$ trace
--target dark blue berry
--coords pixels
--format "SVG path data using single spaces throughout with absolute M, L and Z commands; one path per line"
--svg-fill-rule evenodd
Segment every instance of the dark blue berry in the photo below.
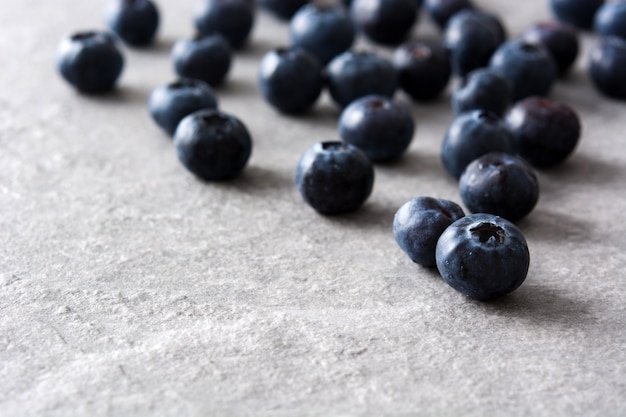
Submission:
M 619 1 L 617 2 L 606 3 L 597 10 L 594 21 L 594 28 L 597 33 L 605 37 L 612 36 L 616 36 L 626 40 L 626 1 Z
M 489 153 L 478 158 L 468 165 L 461 177 L 459 185 L 462 201 L 469 211 L 475 213 L 488 213 L 497 215 L 513 222 L 518 220 L 530 213 L 537 203 L 539 196 L 539 184 L 536 176 L 531 166 L 521 158 L 503 153 Z
M 215 110 L 200 110 L 184 118 L 180 123 L 175 133 L 174 144 L 180 161 L 188 170 L 200 178 L 206 180 L 225 180 L 235 177 L 243 170 L 250 156 L 252 148 L 252 140 L 246 127 L 239 119 L 231 115 Z
M 230 44 L 235 49 L 241 48 L 245 44 L 249 37 L 254 24 L 254 13 L 253 4 L 246 0 L 202 0 L 199 4 L 194 14 L 194 24 L 197 32 L 204 36 L 208 35 L 219 34 L 223 36 Z
M 299 10 L 293 17 L 290 23 L 290 28 L 292 43 L 305 49 L 314 55 L 324 66 L 333 58 L 351 47 L 355 38 L 355 30 L 348 12 L 342 6 L 323 3 L 310 3 Z
M 212 86 L 217 86 L 224 81 L 230 69 L 232 58 L 232 51 L 228 42 L 219 34 L 204 37 L 200 35 L 188 40 L 180 40 L 174 45 L 171 55 L 175 70 L 179 77 L 199 79 L 206 82 Z
M 468 10 L 457 13 L 449 22 L 444 33 L 444 44 L 449 52 L 453 72 L 458 75 L 463 76 L 475 69 L 487 66 L 492 55 L 505 40 L 502 27 L 497 17 L 481 12 Z
M 204 109 L 216 109 L 218 106 L 218 101 L 212 88 L 203 81 L 194 79 L 182 79 L 172 83 L 158 87 L 151 93 L 148 104 L 149 111 L 154 121 L 169 134 L 173 135 L 180 121 L 188 115 L 196 111 Z
M 418 197 L 404 204 L 395 214 L 393 224 L 393 231 L 395 239 L 399 246 L 410 258 L 414 262 L 426 267 L 431 267 L 436 265 L 435 255 L 437 242 L 444 230 L 454 222 L 465 215 L 461 207 L 457 204 L 448 200 L 429 197 Z
M 322 214 L 336 214 L 354 211 L 361 207 L 371 194 L 374 181 L 374 168 L 365 154 L 357 148 L 347 143 L 330 141 L 317 143 L 307 150 L 300 159 L 296 172 L 296 183 L 299 191 L 306 203 Z
M 458 115 L 448 129 L 442 144 L 441 157 L 444 167 L 449 174 L 458 179 L 464 170 L 474 159 L 491 152 L 497 152 L 514 153 L 513 140 L 512 134 L 502 119 L 495 114 L 484 110 L 476 110 Z
M 626 99 L 626 59 L 626 41 L 620 38 L 614 37 L 610 37 L 605 39 L 601 39 L 592 49 L 590 54 L 589 69 L 589 74 L 592 81 L 597 90 L 609 97 L 620 99 Z
M 452 107 L 457 114 L 473 110 L 486 110 L 501 116 L 505 113 L 508 107 L 512 102 L 512 88 L 508 80 L 499 73 L 488 68 L 481 68 L 473 71 L 463 78 L 460 85 L 453 94 L 452 99 Z
M 448 22 L 454 15 L 463 10 L 470 10 L 474 8 L 471 0 L 425 0 L 425 9 L 433 21 L 441 28 L 445 28 Z
M 519 155 L 536 167 L 549 167 L 559 164 L 573 152 L 579 140 L 581 132 L 581 126 L 579 118 L 575 111 L 567 105 L 540 97 L 530 97 L 519 102 L 512 108 L 507 116 L 506 121 L 514 137 L 515 147 Z
M 433 99 L 441 94 L 448 85 L 451 75 L 451 66 L 447 51 L 439 44 L 420 41 L 408 41 L 397 48 L 393 56 L 393 63 L 397 71 L 400 87 L 416 101 L 425 101 Z
M 160 19 L 159 12 L 155 4 L 150 0 L 113 0 L 108 7 L 106 14 L 106 20 L 109 28 L 127 44 L 133 46 L 144 46 L 152 43 L 154 39 L 159 26 Z
M 550 5 L 553 13 L 557 19 L 565 23 L 570 24 L 578 28 L 587 29 L 591 27 L 593 23 L 594 16 L 599 8 L 604 4 L 604 0 L 550 0 Z
M 542 22 L 533 26 L 526 31 L 523 36 L 523 40 L 530 43 L 542 46 L 551 54 L 557 66 L 560 75 L 566 74 L 576 60 L 579 52 L 579 43 L 576 31 L 570 26 L 566 24 L 558 22 Z
M 57 69 L 65 80 L 79 91 L 86 93 L 102 93 L 112 90 L 122 72 L 124 64 L 124 59 L 113 37 L 107 33 L 94 31 L 76 33 L 61 40 L 57 50 L 56 61 Z
M 269 12 L 279 19 L 284 20 L 289 20 L 301 7 L 310 2 L 310 0 L 257 0 L 258 5 L 265 10 Z
M 374 94 L 392 97 L 396 90 L 398 81 L 396 71 L 392 64 L 386 59 L 381 56 L 371 52 L 359 52 L 347 51 L 332 59 L 327 68 L 327 82 L 330 94 L 333 100 L 343 108 L 356 99 L 368 95 Z
M 266 101 L 282 112 L 289 113 L 297 113 L 305 111 L 314 105 L 322 91 L 324 83 L 321 65 L 315 57 L 303 49 L 297 47 L 289 49 L 278 49 L 270 51 L 261 60 L 259 72 L 259 88 Z
M 518 101 L 524 98 L 535 95 L 542 96 L 548 95 L 557 76 L 557 67 L 549 52 L 544 47 L 521 40 L 512 40 L 501 45 L 491 58 L 490 66 L 493 70 L 501 72 L 513 86 L 513 100 Z
M 477 300 L 485 301 L 509 294 L 519 287 L 527 277 L 530 261 L 530 255 L 526 241 L 521 231 L 510 221 L 491 214 L 480 213 L 466 216 L 456 221 L 445 230 L 439 239 L 436 249 L 436 260 L 438 269 L 446 283 L 463 294 Z
M 353 0 L 351 6 L 351 14 L 354 22 L 367 38 L 374 42 L 389 45 L 396 45 L 402 42 L 407 38 L 416 22 L 418 16 L 419 8 L 417 8 L 414 0 Z
M 343 110 L 339 122 L 339 134 L 344 141 L 353 145 L 362 150 L 372 162 L 385 162 L 395 159 L 405 152 L 413 138 L 415 126 L 411 113 L 403 106 L 384 96 L 369 95 L 356 100 Z

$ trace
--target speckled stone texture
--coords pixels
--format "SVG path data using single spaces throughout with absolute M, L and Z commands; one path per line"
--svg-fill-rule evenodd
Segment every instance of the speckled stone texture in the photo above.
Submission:
M 511 296 L 489 303 L 474 302 L 451 290 L 434 271 L 414 266 L 395 243 L 391 229 L 394 212 L 412 197 L 427 195 L 460 201 L 457 183 L 446 175 L 439 159 L 441 141 L 452 116 L 448 94 L 431 105 L 412 105 L 418 131 L 407 155 L 395 164 L 377 166 L 374 192 L 362 210 L 351 215 L 323 218 L 303 203 L 293 181 L 298 157 L 315 141 L 335 139 L 338 112 L 326 94 L 311 115 L 283 117 L 263 102 L 256 88 L 257 63 L 266 50 L 287 43 L 288 27 L 260 11 L 250 47 L 238 52 L 228 83 L 218 90 L 221 107 L 245 121 L 255 142 L 249 166 L 237 181 L 213 184 L 197 181 L 180 166 L 170 140 L 151 121 L 145 105 L 151 89 L 174 78 L 168 51 L 177 39 L 191 36 L 194 1 L 159 0 L 163 18 L 158 44 L 149 50 L 124 49 L 127 65 L 117 92 L 101 97 L 80 96 L 68 87 L 54 71 L 54 53 L 61 36 L 78 29 L 101 28 L 105 1 L 25 0 L 4 2 L 0 14 L 2 65 L 0 83 L 0 406 L 1 416 L 287 416 L 626 416 L 626 220 L 626 142 L 624 138 L 626 103 L 607 100 L 594 91 L 583 69 L 594 35 L 583 34 L 583 52 L 571 76 L 554 87 L 552 98 L 566 102 L 579 111 L 585 131 L 575 154 L 562 167 L 538 172 L 542 191 L 536 210 L 519 224 L 531 250 L 531 268 L 525 284 Z M 476 3 L 503 16 L 512 35 L 519 35 L 533 22 L 549 17 L 547 1 L 482 0 Z M 414 35 L 420 38 L 436 37 L 438 32 L 424 13 Z

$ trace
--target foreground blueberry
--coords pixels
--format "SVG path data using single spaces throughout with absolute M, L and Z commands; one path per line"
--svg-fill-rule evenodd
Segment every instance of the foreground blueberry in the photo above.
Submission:
M 400 87 L 416 101 L 424 101 L 433 99 L 441 94 L 448 84 L 451 76 L 451 66 L 447 51 L 439 44 L 416 41 L 407 41 L 397 48 L 393 56 L 393 63 L 397 71 Z
M 354 146 L 341 142 L 332 141 L 316 143 L 303 154 L 296 169 L 296 185 L 305 202 L 321 214 L 336 214 L 354 211 L 361 207 L 372 192 L 374 180 L 374 168 L 365 154 Z
M 356 100 L 343 110 L 339 122 L 339 134 L 344 141 L 353 145 L 362 150 L 372 162 L 385 162 L 395 159 L 405 152 L 413 138 L 415 126 L 411 113 L 404 107 L 384 96 L 370 95 Z
M 473 9 L 474 7 L 471 0 L 425 0 L 425 8 L 431 18 L 440 28 L 444 29 L 447 25 L 448 21 L 457 13 L 463 10 Z
M 583 29 L 587 29 L 591 27 L 597 10 L 604 4 L 604 0 L 550 0 L 551 9 L 554 15 L 561 21 Z
M 444 230 L 454 222 L 465 215 L 461 207 L 457 204 L 448 200 L 429 197 L 418 197 L 407 202 L 395 213 L 393 224 L 393 231 L 396 241 L 400 247 L 410 258 L 414 262 L 426 267 L 431 267 L 436 265 L 435 255 L 437 242 Z
M 574 63 L 579 53 L 579 43 L 576 31 L 571 26 L 558 22 L 542 22 L 536 24 L 527 30 L 523 36 L 523 40 L 529 43 L 543 46 L 552 56 L 557 66 L 560 75 L 565 75 Z
M 466 216 L 456 221 L 445 230 L 439 239 L 436 248 L 436 261 L 438 269 L 445 282 L 461 293 L 476 300 L 485 301 L 509 294 L 518 288 L 525 280 L 529 269 L 530 255 L 526 241 L 521 231 L 512 223 L 505 219 L 491 214 L 480 213 Z
M 626 41 L 616 37 L 610 37 L 601 40 L 593 46 L 590 54 L 589 67 L 589 74 L 592 81 L 597 90 L 609 97 L 620 99 L 626 99 L 626 73 L 623 68 L 626 68 Z
M 126 43 L 132 46 L 144 46 L 150 44 L 154 39 L 159 26 L 160 19 L 159 12 L 155 4 L 150 0 L 113 0 L 107 9 L 106 14 L 106 20 L 110 29 Z
M 445 169 L 449 174 L 458 179 L 466 167 L 475 159 L 487 153 L 496 152 L 514 153 L 513 140 L 512 134 L 502 119 L 495 114 L 484 110 L 476 110 L 458 115 L 448 129 L 442 144 L 441 159 Z
M 490 153 L 478 158 L 468 165 L 461 177 L 459 185 L 461 197 L 464 204 L 472 213 L 488 213 L 500 216 L 514 222 L 529 214 L 535 206 L 539 197 L 539 184 L 536 176 L 531 166 L 521 158 L 503 153 Z
M 374 42 L 389 45 L 396 45 L 402 42 L 407 38 L 417 19 L 419 10 L 414 0 L 353 0 L 351 6 L 351 14 L 356 26 L 362 31 L 365 36 Z
M 176 130 L 174 138 L 174 144 L 180 161 L 188 170 L 200 178 L 208 181 L 229 179 L 238 175 L 246 165 L 252 151 L 252 140 L 246 127 L 239 119 L 231 115 L 215 110 L 200 110 L 184 118 Z
M 499 47 L 490 60 L 490 67 L 494 70 L 501 72 L 513 86 L 513 100 L 517 101 L 530 96 L 544 96 L 548 95 L 557 75 L 557 67 L 549 52 L 542 46 L 520 40 L 514 40 L 505 43 Z
M 56 57 L 56 65 L 59 72 L 64 79 L 79 91 L 86 93 L 102 93 L 112 90 L 122 72 L 124 64 L 124 59 L 113 38 L 109 33 L 94 31 L 76 33 L 63 39 L 58 47 Z
M 492 112 L 500 116 L 503 115 L 512 101 L 512 89 L 510 83 L 500 73 L 488 68 L 481 68 L 473 71 L 463 78 L 459 86 L 454 92 L 452 98 L 452 107 L 456 114 L 476 110 L 484 110 Z
M 191 39 L 177 41 L 172 50 L 171 57 L 175 70 L 179 77 L 184 78 L 192 78 L 204 81 L 214 87 L 222 83 L 229 72 L 232 59 L 232 51 L 230 46 L 226 40 L 219 34 L 206 36 L 198 35 Z
M 269 12 L 279 19 L 283 20 L 287 20 L 291 19 L 294 14 L 303 6 L 311 0 L 257 0 L 258 5 L 265 10 Z
M 245 44 L 249 37 L 254 24 L 254 13 L 253 4 L 247 0 L 202 0 L 196 9 L 194 15 L 194 24 L 197 32 L 204 36 L 216 34 L 221 34 L 230 44 L 235 49 L 241 48 Z
M 594 21 L 594 28 L 597 33 L 605 37 L 612 36 L 616 36 L 626 40 L 626 1 L 605 3 L 596 13 Z
M 188 115 L 196 111 L 204 109 L 216 109 L 218 105 L 216 96 L 212 88 L 207 84 L 201 80 L 189 79 L 182 79 L 172 83 L 158 87 L 151 93 L 148 104 L 149 111 L 154 121 L 169 134 L 173 136 L 178 125 L 181 120 Z
M 541 97 L 530 97 L 517 103 L 510 111 L 505 119 L 514 137 L 516 151 L 523 158 L 536 167 L 548 167 L 556 165 L 565 160 L 574 150 L 579 140 L 581 132 L 581 125 L 579 117 L 573 109 L 566 104 L 560 103 Z
M 392 64 L 381 56 L 371 52 L 359 52 L 347 51 L 332 59 L 327 68 L 327 83 L 332 99 L 343 108 L 356 99 L 368 95 L 374 94 L 392 97 L 396 90 L 398 81 L 396 71 Z
M 289 49 L 278 49 L 270 51 L 262 58 L 259 69 L 259 88 L 265 100 L 280 111 L 286 113 L 297 113 L 305 111 L 314 105 L 321 93 L 324 83 L 321 66 L 317 59 L 302 48 L 297 47 Z

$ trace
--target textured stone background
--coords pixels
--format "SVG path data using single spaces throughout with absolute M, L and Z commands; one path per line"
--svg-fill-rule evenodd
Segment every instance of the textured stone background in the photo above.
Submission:
M 552 97 L 569 103 L 580 112 L 585 132 L 576 154 L 560 168 L 540 172 L 542 195 L 535 212 L 519 224 L 529 241 L 532 262 L 527 282 L 513 295 L 492 303 L 473 302 L 451 290 L 434 272 L 414 266 L 395 244 L 390 227 L 395 210 L 413 196 L 428 195 L 459 200 L 457 185 L 446 176 L 439 161 L 439 146 L 452 116 L 447 96 L 430 106 L 412 105 L 419 129 L 408 153 L 399 163 L 377 167 L 374 194 L 360 212 L 342 217 L 322 218 L 302 202 L 292 180 L 299 155 L 315 141 L 335 138 L 337 112 L 326 95 L 313 113 L 299 118 L 281 117 L 261 100 L 256 89 L 257 62 L 265 51 L 286 41 L 287 27 L 260 13 L 250 47 L 238 54 L 228 84 L 219 90 L 222 108 L 241 117 L 254 135 L 255 147 L 245 175 L 230 183 L 210 184 L 197 181 L 179 165 L 169 139 L 153 125 L 144 107 L 151 88 L 174 79 L 167 53 L 175 39 L 190 36 L 193 1 L 160 0 L 164 20 L 159 43 L 150 50 L 126 50 L 127 66 L 117 93 L 102 97 L 82 97 L 63 84 L 52 65 L 56 46 L 62 36 L 75 30 L 102 27 L 103 1 L 25 0 L 3 2 L 0 14 L 2 63 L 0 88 L 0 416 L 409 416 L 626 416 L 626 334 L 624 272 L 626 265 L 626 179 L 625 104 L 601 98 L 591 87 L 582 69 L 594 36 L 584 35 L 584 51 L 572 76 L 555 86 Z M 549 16 L 545 0 L 476 2 L 502 15 L 513 36 L 533 22 Z M 432 37 L 436 32 L 424 15 L 415 36 Z

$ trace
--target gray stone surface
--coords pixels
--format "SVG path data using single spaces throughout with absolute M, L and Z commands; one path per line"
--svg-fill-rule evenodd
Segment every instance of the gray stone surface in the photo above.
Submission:
M 569 103 L 580 112 L 585 132 L 576 154 L 561 167 L 539 173 L 543 193 L 535 211 L 519 224 L 529 241 L 532 259 L 528 281 L 513 295 L 489 304 L 470 301 L 447 287 L 435 272 L 414 266 L 395 244 L 390 227 L 395 210 L 413 196 L 428 195 L 459 200 L 457 185 L 446 176 L 439 161 L 439 146 L 451 116 L 447 95 L 433 105 L 412 105 L 419 129 L 407 155 L 397 164 L 377 167 L 375 189 L 369 202 L 355 215 L 321 218 L 302 202 L 292 180 L 299 155 L 315 141 L 336 138 L 337 111 L 326 97 L 312 114 L 297 118 L 283 118 L 262 102 L 256 90 L 256 64 L 266 49 L 286 42 L 287 28 L 261 13 L 251 46 L 238 55 L 228 84 L 219 90 L 222 108 L 243 118 L 255 139 L 253 155 L 243 177 L 229 183 L 209 184 L 197 181 L 179 165 L 169 139 L 151 123 L 144 104 L 151 89 L 174 78 L 167 55 L 174 40 L 191 35 L 192 1 L 159 1 L 164 18 L 159 44 L 151 50 L 126 50 L 127 66 L 117 93 L 102 97 L 78 96 L 59 79 L 52 64 L 57 41 L 75 29 L 102 27 L 101 11 L 105 1 L 25 0 L 3 2 L 0 14 L 2 65 L 0 78 L 0 416 L 548 416 L 626 416 L 625 288 L 626 246 L 626 179 L 625 105 L 599 97 L 582 71 L 593 35 L 584 34 L 584 51 L 573 74 L 554 88 L 553 98 Z M 549 16 L 545 1 L 482 1 L 478 3 L 502 15 L 513 36 L 533 22 Z M 433 36 L 436 32 L 424 16 L 416 36 Z

